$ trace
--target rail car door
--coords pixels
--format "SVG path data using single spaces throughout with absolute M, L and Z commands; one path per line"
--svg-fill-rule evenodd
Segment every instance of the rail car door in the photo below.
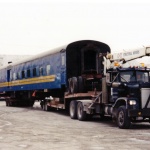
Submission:
M 7 71 L 7 76 L 8 88 L 10 85 L 10 75 L 11 69 L 10 69 L 8 70 Z
M 11 76 L 11 72 L 12 66 L 11 65 L 7 67 L 7 84 L 8 82 L 7 86 L 10 87 Z
M 61 84 L 64 85 L 66 84 L 66 52 L 67 51 L 63 50 L 61 52 Z

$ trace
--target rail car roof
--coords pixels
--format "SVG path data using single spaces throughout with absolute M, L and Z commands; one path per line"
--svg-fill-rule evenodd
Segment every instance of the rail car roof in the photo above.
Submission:
M 110 47 L 106 44 L 98 41 L 90 40 L 79 40 L 81 41 L 76 41 L 71 43 L 67 45 L 62 46 L 49 50 L 45 52 L 43 52 L 39 54 L 32 56 L 26 59 L 24 59 L 14 63 L 12 61 L 12 63 L 2 67 L 0 67 L 0 69 L 2 69 L 6 68 L 10 66 L 14 66 L 20 64 L 31 61 L 31 60 L 35 60 L 39 58 L 41 58 L 45 56 L 46 56 L 59 52 L 64 49 L 66 49 L 67 52 L 70 49 L 78 47 L 79 48 L 84 46 L 88 44 L 90 44 L 88 45 L 92 44 L 102 47 L 102 48 L 108 50 L 106 51 L 110 52 Z M 103 54 L 103 51 L 102 52 Z
M 39 58 L 41 58 L 45 56 L 53 54 L 59 52 L 67 47 L 65 46 L 60 46 L 62 47 L 58 47 L 54 49 L 52 49 L 48 51 L 40 53 L 41 54 L 34 55 L 28 58 L 20 60 L 20 61 L 13 63 L 13 62 L 10 64 L 6 65 L 2 67 L 0 67 L 0 69 L 6 68 L 11 65 L 12 66 L 13 66 L 27 62 L 32 61 L 30 60 L 35 60 Z
M 70 49 L 74 49 L 75 48 L 79 49 L 85 46 L 90 47 L 94 46 L 95 48 L 95 46 L 100 47 L 101 47 L 101 52 L 104 53 L 107 51 L 108 52 L 110 52 L 110 47 L 106 44 L 99 41 L 89 40 L 82 40 L 80 41 L 76 41 L 71 43 L 67 46 L 66 50 Z

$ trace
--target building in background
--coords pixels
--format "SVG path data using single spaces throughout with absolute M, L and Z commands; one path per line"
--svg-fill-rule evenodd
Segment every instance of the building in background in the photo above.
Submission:
M 13 63 L 27 58 L 31 56 L 32 55 L 0 55 L 0 67 L 2 67 L 8 64 L 8 62 L 13 62 Z

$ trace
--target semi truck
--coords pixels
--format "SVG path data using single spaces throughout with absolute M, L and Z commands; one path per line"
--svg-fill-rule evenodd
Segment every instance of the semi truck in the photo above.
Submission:
M 89 74 L 83 75 L 79 78 L 73 77 L 71 82 L 69 78 L 70 91 L 64 95 L 64 101 L 70 101 L 69 106 L 69 112 L 71 119 L 77 119 L 83 121 L 90 117 L 94 115 L 100 115 L 100 117 L 108 116 L 112 117 L 112 120 L 116 122 L 119 128 L 130 128 L 131 123 L 138 122 L 150 122 L 150 69 L 146 67 L 143 63 L 132 66 L 124 67 L 124 63 L 125 64 L 132 60 L 146 56 L 150 56 L 150 47 L 141 48 L 128 51 L 111 54 L 110 53 L 104 54 L 99 54 L 98 60 L 99 59 L 103 60 L 103 64 L 104 66 L 102 75 L 99 79 L 99 81 L 95 80 L 95 72 L 89 72 Z M 46 111 L 53 107 L 59 108 L 59 100 L 50 96 L 45 99 L 41 104 L 42 108 Z M 83 88 L 87 86 L 90 81 L 93 90 L 82 93 L 76 92 L 77 88 Z M 100 87 L 99 89 L 96 87 L 97 83 Z M 64 108 L 68 106 L 63 105 Z
M 10 64 L 6 67 L 0 68 L 0 91 L 5 93 L 7 95 L 6 106 L 33 106 L 35 100 L 39 100 L 42 108 L 45 111 L 49 111 L 53 108 L 60 109 L 64 109 L 68 111 L 71 119 L 76 119 L 83 121 L 92 116 L 98 115 L 102 118 L 109 115 L 117 124 L 119 128 L 129 128 L 132 122 L 150 122 L 150 69 L 143 66 L 136 66 L 124 67 L 124 64 L 131 60 L 150 55 L 150 47 L 145 47 L 133 50 L 111 54 L 110 47 L 106 44 L 98 41 L 88 40 L 83 40 L 81 41 L 76 41 L 62 47 L 49 51 L 19 62 Z

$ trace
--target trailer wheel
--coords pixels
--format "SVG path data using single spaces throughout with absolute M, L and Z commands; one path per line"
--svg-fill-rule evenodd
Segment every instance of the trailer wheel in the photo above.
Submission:
M 84 85 L 83 78 L 84 77 L 79 76 L 78 79 L 78 92 L 80 93 L 84 92 L 84 86 L 83 83 Z
M 82 121 L 86 120 L 87 116 L 86 111 L 85 113 L 84 108 L 82 102 L 79 102 L 77 106 L 77 116 L 78 120 Z
M 131 123 L 126 110 L 125 106 L 120 106 L 118 110 L 117 117 L 117 121 L 118 127 L 122 129 L 126 129 L 130 127 Z
M 71 119 L 77 119 L 77 101 L 71 101 L 70 104 L 69 111 Z
M 69 82 L 69 93 L 73 94 L 76 93 L 77 93 L 77 78 L 75 77 L 73 77 L 68 80 Z

